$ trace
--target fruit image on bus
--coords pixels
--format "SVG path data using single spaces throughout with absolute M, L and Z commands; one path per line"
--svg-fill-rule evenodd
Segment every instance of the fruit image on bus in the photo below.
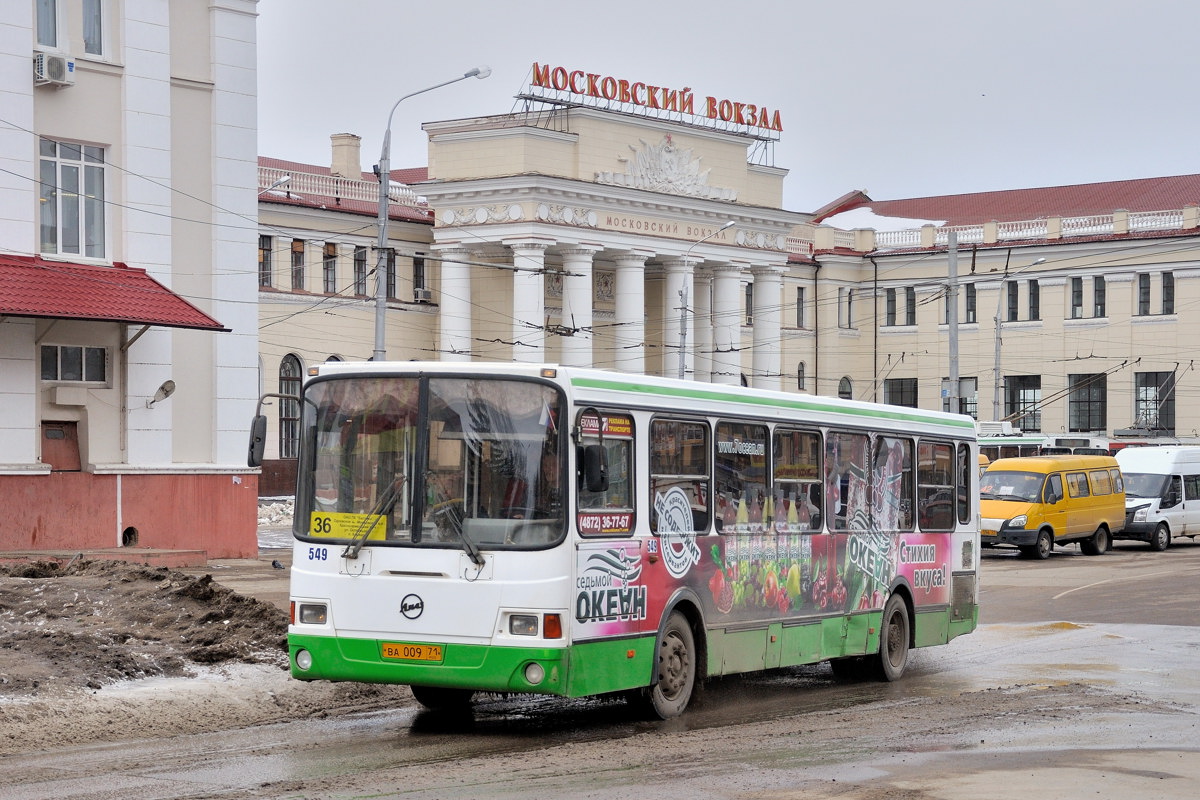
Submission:
M 288 641 L 294 678 L 403 684 L 428 708 L 467 706 L 476 693 L 537 693 L 571 697 L 618 694 L 649 714 L 666 719 L 683 713 L 698 686 L 709 677 L 829 661 L 838 676 L 897 680 L 905 670 L 911 648 L 943 644 L 975 629 L 978 619 L 978 448 L 971 418 L 903 407 L 546 365 L 385 362 L 322 364 L 303 386 Z

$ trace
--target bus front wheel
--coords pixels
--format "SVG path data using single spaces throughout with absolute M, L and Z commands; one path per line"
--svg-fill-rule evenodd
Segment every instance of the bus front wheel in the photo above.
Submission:
M 686 618 L 678 612 L 673 612 L 668 619 L 657 645 L 656 661 L 658 677 L 656 683 L 646 691 L 648 703 L 653 713 L 662 719 L 669 719 L 681 715 L 686 708 L 692 696 L 696 678 L 696 650 L 694 636 Z

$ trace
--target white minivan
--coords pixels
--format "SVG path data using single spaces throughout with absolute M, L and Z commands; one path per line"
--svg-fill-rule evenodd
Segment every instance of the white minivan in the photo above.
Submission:
M 1123 529 L 1113 536 L 1120 539 L 1134 539 L 1147 542 L 1153 550 L 1162 551 L 1168 547 L 1172 538 L 1181 536 L 1200 537 L 1200 445 L 1128 447 L 1117 451 L 1116 457 L 1124 477 L 1126 496 L 1126 521 Z

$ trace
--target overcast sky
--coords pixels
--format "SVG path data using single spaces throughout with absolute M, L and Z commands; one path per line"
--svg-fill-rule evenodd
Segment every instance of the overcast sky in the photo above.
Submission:
M 861 189 L 877 200 L 1197 173 L 1200 2 L 1193 0 L 873 0 L 687 0 L 683 2 L 496 0 L 259 0 L 259 154 L 328 166 L 332 132 L 360 134 L 364 170 L 378 160 L 388 112 L 399 97 L 488 64 L 493 75 L 447 86 L 401 102 L 392 124 L 392 168 L 426 165 L 424 122 L 511 112 L 515 96 L 529 87 L 534 62 L 668 87 L 692 87 L 699 105 L 706 95 L 778 109 L 784 126 L 773 163 L 787 169 L 784 204 L 791 211 L 811 211 L 848 191 Z

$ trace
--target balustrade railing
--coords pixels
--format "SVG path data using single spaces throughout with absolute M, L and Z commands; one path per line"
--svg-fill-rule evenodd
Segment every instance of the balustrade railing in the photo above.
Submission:
M 375 203 L 379 202 L 379 187 L 377 183 L 331 175 L 287 171 L 283 169 L 260 166 L 258 170 L 259 191 L 263 192 L 285 176 L 290 176 L 288 182 L 271 191 Z M 411 188 L 392 182 L 389 188 L 389 198 L 390 202 L 421 209 L 425 205 Z

